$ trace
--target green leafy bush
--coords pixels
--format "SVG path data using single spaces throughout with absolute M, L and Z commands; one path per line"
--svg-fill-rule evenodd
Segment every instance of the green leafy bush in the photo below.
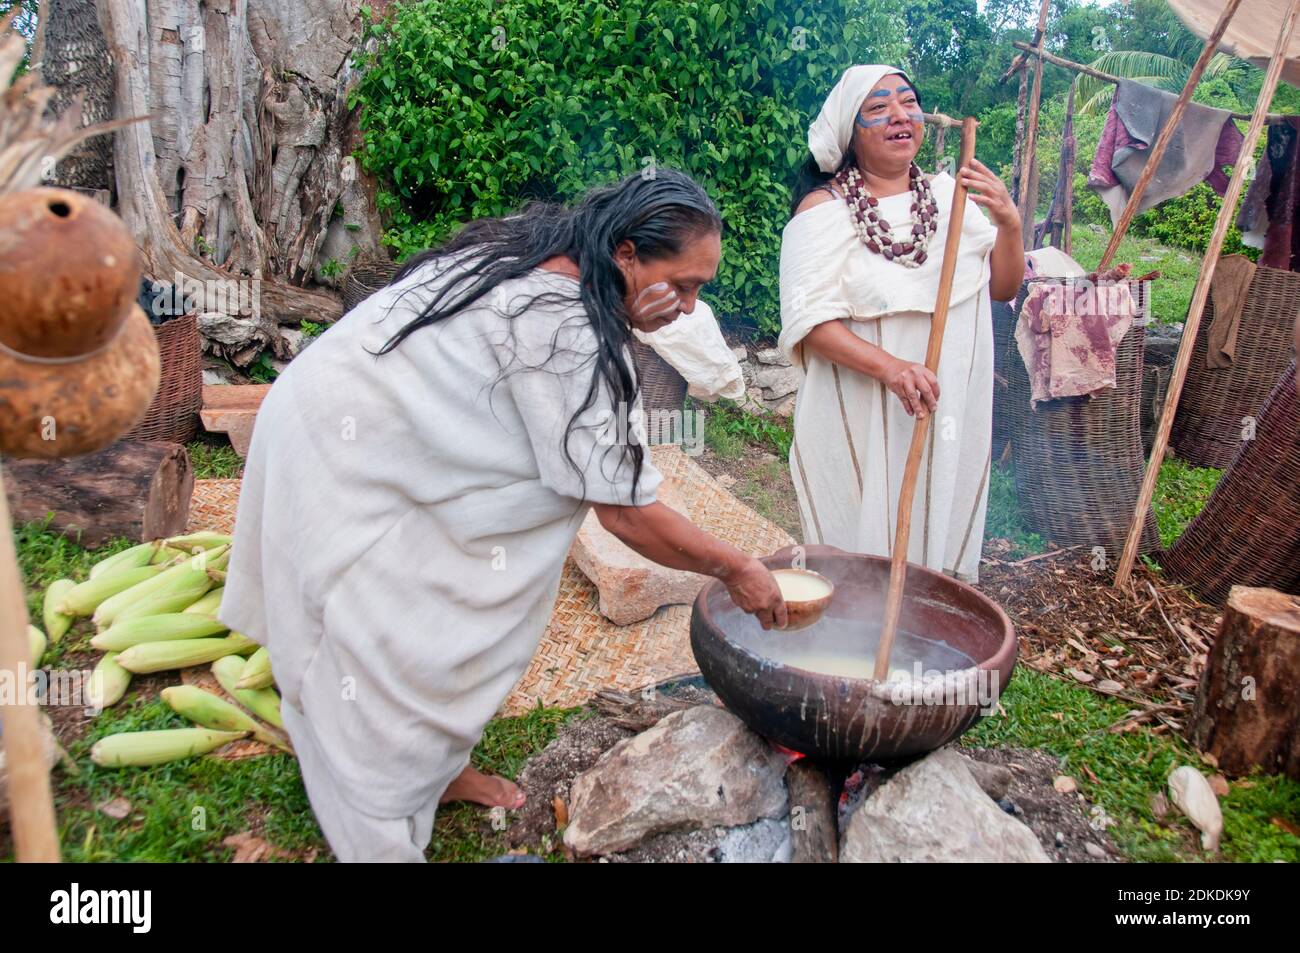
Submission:
M 725 223 L 723 259 L 716 282 L 704 293 L 725 323 L 772 335 L 779 327 L 778 261 L 781 232 L 787 219 L 793 168 L 806 156 L 806 125 L 845 66 L 862 62 L 901 62 L 906 56 L 901 24 L 884 0 L 841 0 L 617 3 L 612 0 L 503 0 L 493 6 L 472 0 L 423 0 L 390 8 L 387 18 L 367 24 L 367 39 L 375 40 L 354 93 L 364 137 L 358 159 L 387 184 L 378 205 L 391 222 L 385 238 L 403 256 L 439 242 L 471 218 L 504 214 L 530 198 L 573 200 L 592 185 L 666 165 L 696 176 L 718 204 Z

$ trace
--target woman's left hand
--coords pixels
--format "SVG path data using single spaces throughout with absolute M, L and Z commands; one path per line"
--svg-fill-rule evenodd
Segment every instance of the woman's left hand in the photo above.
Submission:
M 1000 228 L 1012 228 L 1019 230 L 1022 224 L 1018 210 L 1002 180 L 982 163 L 972 157 L 970 165 L 962 167 L 958 174 L 958 181 L 970 191 L 969 196 L 972 201 L 985 207 L 994 225 Z

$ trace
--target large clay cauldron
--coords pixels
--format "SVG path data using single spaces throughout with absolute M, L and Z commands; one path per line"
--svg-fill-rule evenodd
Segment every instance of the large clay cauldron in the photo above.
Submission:
M 691 646 L 703 677 L 725 705 L 755 731 L 788 748 L 831 761 L 889 761 L 923 754 L 956 739 L 992 707 L 1010 679 L 1018 652 L 1013 626 L 1001 608 L 970 586 L 935 571 L 909 565 L 896 653 L 891 658 L 891 670 L 900 661 L 909 674 L 884 682 L 812 671 L 787 661 L 798 657 L 799 641 L 841 654 L 857 652 L 874 658 L 889 575 L 889 560 L 816 545 L 801 547 L 806 567 L 827 577 L 836 585 L 834 597 L 821 621 L 799 632 L 763 631 L 752 617 L 738 611 L 722 583 L 713 580 L 701 590 L 694 604 L 691 625 Z M 762 559 L 770 568 L 791 566 L 792 548 Z M 909 649 L 929 660 L 921 667 L 908 660 Z

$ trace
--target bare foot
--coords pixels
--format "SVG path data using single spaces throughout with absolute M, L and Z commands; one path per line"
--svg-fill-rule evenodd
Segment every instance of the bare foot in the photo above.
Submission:
M 523 791 L 514 783 L 501 777 L 483 774 L 468 765 L 458 777 L 452 781 L 440 799 L 440 804 L 455 801 L 467 801 L 490 807 L 503 807 L 507 809 L 517 809 L 523 806 L 525 799 Z

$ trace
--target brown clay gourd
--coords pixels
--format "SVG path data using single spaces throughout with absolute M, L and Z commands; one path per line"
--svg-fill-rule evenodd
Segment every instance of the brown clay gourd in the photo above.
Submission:
M 67 358 L 88 354 L 107 344 L 120 329 L 139 293 L 140 261 L 133 239 L 119 217 L 102 204 L 65 189 L 35 188 L 0 196 L 0 343 L 19 354 L 42 358 Z
M 104 448 L 139 420 L 147 410 L 159 385 L 160 361 L 156 335 L 136 301 L 140 276 L 139 257 L 126 226 L 109 210 L 68 190 L 40 188 L 0 195 L 0 454 L 21 458 L 54 458 L 90 453 Z

